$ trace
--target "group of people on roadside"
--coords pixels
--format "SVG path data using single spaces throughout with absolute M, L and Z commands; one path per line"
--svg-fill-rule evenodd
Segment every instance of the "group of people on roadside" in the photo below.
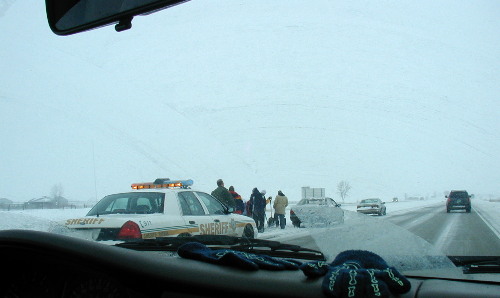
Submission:
M 230 186 L 229 189 L 225 188 L 224 183 L 222 179 L 217 179 L 217 187 L 211 194 L 228 207 L 232 208 L 235 213 L 245 215 L 254 218 L 259 233 L 264 233 L 264 228 L 266 216 L 266 205 L 272 203 L 272 198 L 270 195 L 266 200 L 266 190 L 259 191 L 256 187 L 253 189 L 249 199 L 246 203 L 239 194 L 235 190 L 233 186 Z M 284 229 L 286 225 L 285 210 L 288 205 L 288 199 L 280 189 L 274 200 L 273 208 L 275 209 L 274 220 L 269 219 L 269 227 L 273 224 L 282 229 Z

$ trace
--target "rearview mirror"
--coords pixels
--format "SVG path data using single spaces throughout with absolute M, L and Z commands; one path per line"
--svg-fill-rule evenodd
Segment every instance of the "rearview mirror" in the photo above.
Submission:
M 58 35 L 68 35 L 112 24 L 116 24 L 115 29 L 119 32 L 131 28 L 131 22 L 134 16 L 155 12 L 159 10 L 164 9 L 189 1 L 190 0 L 46 0 L 46 7 L 47 17 L 51 30 Z

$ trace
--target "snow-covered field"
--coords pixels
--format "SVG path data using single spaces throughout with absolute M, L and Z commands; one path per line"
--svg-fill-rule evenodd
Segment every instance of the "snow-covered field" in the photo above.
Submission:
M 13 229 L 25 229 L 43 231 L 49 231 L 59 222 L 68 218 L 83 217 L 91 208 L 83 208 L 81 209 L 42 209 L 22 210 L 0 211 L 0 230 Z M 478 200 L 473 200 L 473 212 L 477 212 L 495 233 L 500 237 L 500 218 L 496 215 L 500 214 L 500 202 L 493 202 Z M 424 201 L 412 201 L 386 202 L 387 214 L 385 217 L 377 217 L 383 219 L 396 214 L 400 214 L 428 206 L 441 205 L 444 211 L 445 202 L 442 200 L 428 200 Z M 259 238 L 268 239 L 274 239 L 278 240 L 296 237 L 307 234 L 308 230 L 293 227 L 289 218 L 289 211 L 295 204 L 291 204 L 287 209 L 287 226 L 284 230 L 274 227 L 268 228 L 266 225 L 265 233 L 259 234 Z M 342 205 L 342 208 L 347 211 L 356 211 L 356 205 L 347 203 Z M 271 214 L 269 207 L 268 208 L 267 217 L 269 218 Z

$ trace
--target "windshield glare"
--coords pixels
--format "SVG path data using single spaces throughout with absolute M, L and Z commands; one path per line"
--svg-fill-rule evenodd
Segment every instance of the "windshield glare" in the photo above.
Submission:
M 98 216 L 124 222 L 140 218 L 142 233 L 184 227 L 184 235 L 199 232 L 242 236 L 244 219 L 254 223 L 254 206 L 263 205 L 263 227 L 244 230 L 249 235 L 319 249 L 330 259 L 344 249 L 368 249 L 380 254 L 401 268 L 449 268 L 445 256 L 498 256 L 500 251 L 500 99 L 500 2 L 495 0 L 465 1 L 387 1 L 383 3 L 362 1 L 218 1 L 192 1 L 146 16 L 133 17 L 133 29 L 118 33 L 110 26 L 66 37 L 54 36 L 47 23 L 43 1 L 5 1 L 0 4 L 1 37 L 0 64 L 0 229 L 28 229 L 57 232 L 60 222 Z M 130 189 L 131 183 L 150 183 L 162 177 L 195 181 L 176 200 L 175 218 L 158 222 L 149 220 L 165 215 L 165 193 Z M 214 199 L 219 179 L 224 180 L 224 188 L 233 187 L 232 198 Z M 266 203 L 249 204 L 255 187 Z M 93 228 L 79 224 L 78 229 Z

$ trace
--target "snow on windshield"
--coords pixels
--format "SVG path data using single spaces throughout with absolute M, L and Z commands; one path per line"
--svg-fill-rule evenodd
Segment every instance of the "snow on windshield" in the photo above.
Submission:
M 380 255 L 394 266 L 402 270 L 449 268 L 455 267 L 450 260 L 440 251 L 428 242 L 405 229 L 401 228 L 382 218 L 376 218 L 341 208 L 312 205 L 297 205 L 292 208 L 301 222 L 301 226 L 307 229 L 318 247 L 331 262 L 337 254 L 345 250 L 356 249 L 372 251 Z M 414 208 L 418 208 L 425 204 L 418 202 Z
M 366 250 L 374 252 L 380 255 L 390 264 L 402 270 L 432 269 L 441 268 L 451 268 L 455 267 L 445 255 L 426 241 L 412 233 L 387 221 L 350 211 L 344 213 L 344 222 L 327 228 L 313 226 L 309 227 L 311 235 L 319 249 L 325 253 L 328 260 L 333 260 L 337 254 L 345 250 L 354 249 Z

